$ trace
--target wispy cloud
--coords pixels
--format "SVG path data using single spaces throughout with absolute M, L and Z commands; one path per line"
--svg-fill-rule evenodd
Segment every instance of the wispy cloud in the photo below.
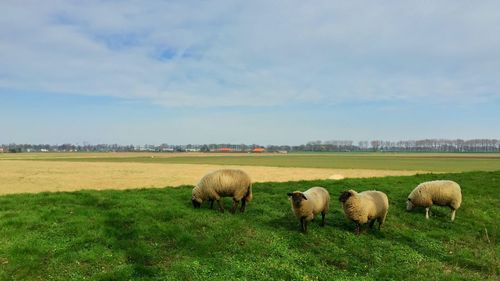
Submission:
M 0 10 L 0 89 L 45 92 L 62 94 L 107 96 L 135 100 L 142 100 L 168 107 L 272 106 L 287 104 L 320 104 L 375 101 L 415 101 L 467 103 L 486 102 L 500 99 L 500 18 L 498 12 L 500 5 L 497 1 L 422 1 L 413 3 L 394 1 L 320 1 L 312 3 L 301 1 L 146 1 L 47 1 L 42 5 L 37 1 L 1 1 Z

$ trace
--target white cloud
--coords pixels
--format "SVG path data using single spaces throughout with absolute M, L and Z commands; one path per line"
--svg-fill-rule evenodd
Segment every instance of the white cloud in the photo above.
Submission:
M 264 106 L 299 103 L 323 104 L 328 103 L 397 100 L 406 101 L 457 102 L 461 103 L 498 100 L 500 67 L 500 19 L 496 14 L 500 7 L 497 1 L 423 1 L 419 3 L 358 1 L 341 2 L 267 1 L 178 1 L 174 2 L 154 1 L 48 1 L 41 5 L 36 1 L 2 1 L 0 8 L 0 89 L 84 95 L 110 96 L 128 99 L 140 99 L 169 107 Z

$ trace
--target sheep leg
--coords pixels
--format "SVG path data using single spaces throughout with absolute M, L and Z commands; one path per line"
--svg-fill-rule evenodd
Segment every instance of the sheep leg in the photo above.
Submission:
M 375 222 L 375 219 L 374 219 L 370 221 L 369 225 L 370 229 L 372 229 Z
M 239 201 L 235 201 L 237 200 L 233 198 L 233 205 L 230 211 L 230 212 L 234 214 L 235 213 L 237 208 L 239 204 Z
M 210 209 L 213 209 L 214 201 L 215 200 L 211 199 L 209 200 L 210 204 Z
M 387 211 L 382 218 L 378 218 L 379 225 L 378 226 L 379 232 L 381 228 L 381 226 L 385 221 L 387 215 Z
M 426 212 L 426 219 L 429 219 L 429 213 L 430 207 L 426 207 L 428 208 L 425 208 Z
M 456 209 L 452 209 L 451 217 L 451 221 L 454 221 L 455 217 Z
M 301 224 L 301 230 L 305 233 L 307 233 L 307 222 L 303 216 L 300 220 Z
M 246 204 L 246 200 L 244 199 L 241 200 L 242 204 L 240 210 L 240 211 L 242 214 L 245 210 Z
M 224 213 L 224 208 L 222 204 L 220 199 L 217 200 L 217 201 L 219 208 L 220 212 L 223 213 Z
M 356 231 L 355 232 L 358 237 L 360 233 L 360 225 L 357 221 L 356 223 Z
M 325 212 L 323 212 L 321 213 L 322 217 L 322 221 L 320 225 L 321 226 L 323 226 L 321 227 L 325 226 Z
M 379 232 L 381 228 L 381 226 L 383 223 L 385 219 L 385 215 L 384 218 L 379 218 L 378 221 L 379 222 L 378 227 Z

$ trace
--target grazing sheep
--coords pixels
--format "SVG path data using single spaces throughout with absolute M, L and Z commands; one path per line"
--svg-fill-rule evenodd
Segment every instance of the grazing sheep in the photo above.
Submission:
M 196 186 L 192 189 L 192 203 L 195 208 L 199 208 L 204 200 L 209 200 L 210 204 L 210 208 L 213 208 L 213 204 L 214 200 L 217 201 L 220 211 L 224 213 L 224 208 L 221 202 L 221 197 L 233 197 L 233 205 L 231 209 L 231 213 L 235 213 L 240 200 L 242 203 L 240 211 L 245 212 L 246 203 L 253 199 L 252 190 L 252 185 L 250 177 L 243 170 L 229 169 L 222 169 L 210 173 L 204 176 Z
M 434 181 L 430 181 L 419 184 L 409 195 L 407 201 L 407 210 L 409 211 L 416 207 L 425 207 L 426 213 L 426 219 L 429 219 L 429 211 L 432 205 L 447 206 L 451 208 L 451 221 L 454 221 L 456 210 L 460 207 L 462 200 L 461 188 L 456 182 L 448 180 L 438 180 Z
M 312 220 L 317 213 L 321 213 L 322 219 L 321 226 L 325 226 L 325 216 L 329 208 L 330 195 L 326 189 L 322 187 L 313 187 L 304 192 L 297 191 L 293 192 L 287 193 L 291 202 L 292 210 L 296 217 L 300 219 L 301 226 L 301 230 L 305 233 L 307 232 L 307 222 Z
M 379 223 L 379 230 L 384 222 L 388 212 L 389 204 L 388 199 L 385 193 L 378 191 L 364 191 L 359 193 L 353 190 L 349 190 L 341 193 L 339 197 L 339 201 L 342 202 L 343 208 L 345 213 L 348 218 L 356 223 L 356 235 L 359 235 L 360 231 L 360 225 L 370 222 L 369 226 L 372 228 L 376 219 Z

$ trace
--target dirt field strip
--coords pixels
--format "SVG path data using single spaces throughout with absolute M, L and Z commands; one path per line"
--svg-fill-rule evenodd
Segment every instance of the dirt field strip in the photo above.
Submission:
M 161 164 L 127 163 L 65 162 L 44 161 L 2 160 L 0 164 L 0 194 L 29 193 L 48 191 L 72 191 L 86 189 L 95 189 L 99 190 L 110 189 L 149 188 L 155 187 L 176 186 L 186 184 L 195 185 L 205 173 L 222 168 L 239 168 L 244 170 L 257 182 L 263 182 L 272 181 L 276 182 L 335 178 L 378 177 L 394 175 L 413 175 L 417 173 L 425 173 L 425 171 L 405 171 L 338 169 L 298 168 L 290 168 L 247 166 L 228 166 L 193 164 Z

